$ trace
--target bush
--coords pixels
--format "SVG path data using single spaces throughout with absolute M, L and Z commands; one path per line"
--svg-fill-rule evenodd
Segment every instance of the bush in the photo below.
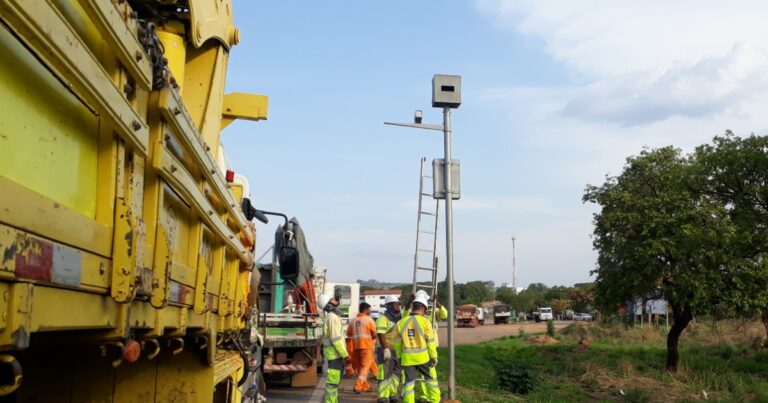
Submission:
M 548 336 L 553 337 L 555 336 L 555 329 L 554 322 L 553 320 L 549 320 L 548 322 L 547 320 L 547 328 L 546 332 Z
M 489 356 L 490 360 L 495 372 L 495 379 L 499 389 L 521 395 L 527 394 L 535 389 L 537 382 L 537 378 L 535 369 L 532 363 L 538 361 L 538 354 L 531 350 L 522 350 L 494 349 Z

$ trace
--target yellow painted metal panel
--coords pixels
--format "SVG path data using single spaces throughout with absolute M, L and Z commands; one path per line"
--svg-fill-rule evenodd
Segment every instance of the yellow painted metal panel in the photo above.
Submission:
M 213 397 L 213 367 L 201 366 L 199 354 L 195 354 L 189 348 L 177 356 L 172 356 L 168 354 L 162 354 L 156 358 L 158 362 L 157 382 L 155 398 L 156 402 L 212 403 Z
M 45 0 L 50 2 L 66 20 L 82 41 L 94 55 L 100 56 L 106 47 L 106 44 L 103 36 L 99 31 L 78 0 Z
M 0 98 L 4 104 L 0 111 L 0 174 L 89 217 L 95 217 L 98 138 L 98 119 L 28 51 L 4 28 L 0 26 L 0 54 L 4 55 L 0 68 Z
M 152 77 L 151 68 L 146 53 L 136 37 L 130 30 L 117 9 L 113 3 L 96 0 L 82 0 L 85 4 L 85 10 L 91 18 L 124 66 L 128 69 L 138 84 L 145 89 L 150 89 Z
M 264 95 L 260 95 L 244 93 L 231 93 L 225 95 L 223 109 L 222 129 L 230 124 L 233 120 L 237 119 L 254 120 L 252 121 L 266 120 L 268 116 L 268 97 Z
M 216 39 L 228 49 L 239 42 L 239 30 L 232 25 L 232 12 L 231 1 L 227 0 L 222 0 L 215 2 L 200 0 L 190 0 L 189 4 L 192 17 L 192 36 L 195 47 L 200 47 L 204 43 L 212 38 Z
M 31 325 L 33 331 L 46 331 L 76 329 L 109 329 L 116 326 L 116 317 L 119 305 L 105 295 L 95 294 L 51 287 L 35 286 L 32 301 L 32 310 Z
M 143 119 L 134 109 L 114 83 L 94 54 L 78 40 L 78 35 L 60 12 L 48 1 L 0 0 L 0 17 L 16 32 L 23 38 L 26 43 L 37 55 L 50 64 L 55 74 L 72 86 L 73 91 L 83 98 L 92 109 L 111 119 L 120 135 L 125 139 L 130 148 L 146 156 L 148 131 L 146 124 Z
M 134 363 L 124 363 L 115 369 L 114 393 L 113 398 L 116 403 L 146 403 L 155 402 L 154 396 L 157 376 L 157 362 L 142 358 Z M 195 370 L 191 368 L 187 370 Z
M 164 118 L 169 122 L 169 126 L 177 133 L 184 147 L 188 148 L 194 157 L 198 167 L 202 172 L 208 182 L 212 184 L 219 197 L 223 198 L 228 211 L 236 220 L 240 230 L 247 229 L 246 221 L 235 200 L 229 191 L 222 175 L 218 171 L 211 155 L 206 151 L 206 147 L 199 132 L 192 122 L 192 119 L 175 90 L 165 89 L 160 92 L 159 105 Z
M 0 270 L 9 273 L 7 279 L 14 279 L 17 267 L 14 254 L 23 253 L 22 245 L 43 242 L 50 243 L 54 251 L 61 252 L 59 256 L 67 255 L 71 258 L 68 262 L 80 262 L 76 265 L 68 264 L 66 268 L 67 272 L 65 276 L 61 277 L 56 276 L 55 262 L 51 261 L 51 267 L 48 268 L 51 275 L 51 282 L 68 287 L 76 287 L 93 292 L 107 292 L 109 285 L 109 274 L 111 270 L 111 261 L 103 257 L 84 251 L 68 247 L 60 243 L 52 242 L 40 237 L 35 236 L 14 228 L 0 224 L 0 252 L 5 257 L 0 264 Z M 58 263 L 69 263 L 62 260 Z M 32 279 L 28 277 L 21 277 Z
M 219 219 L 210 203 L 202 194 L 195 184 L 194 180 L 186 170 L 182 168 L 179 162 L 167 151 L 163 149 L 161 159 L 161 166 L 156 167 L 163 178 L 174 187 L 186 201 L 194 206 L 196 210 L 203 220 L 228 246 L 234 250 L 241 259 L 248 261 L 252 259 L 252 255 L 242 244 L 232 231 Z
M 168 61 L 168 66 L 179 88 L 179 92 L 183 90 L 185 64 L 186 62 L 186 45 L 184 36 L 176 33 L 163 30 L 158 30 L 157 34 L 164 47 L 164 56 Z
M 103 225 L 92 220 L 73 210 L 52 201 L 0 175 L 0 193 L 14 196 L 3 198 L 2 208 L 0 208 L 0 221 L 36 234 L 107 257 L 111 255 L 112 239 L 112 233 L 111 226 Z

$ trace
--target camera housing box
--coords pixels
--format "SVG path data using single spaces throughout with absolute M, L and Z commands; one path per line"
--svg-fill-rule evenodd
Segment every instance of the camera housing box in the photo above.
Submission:
M 432 98 L 432 107 L 441 107 L 458 108 L 461 103 L 461 76 L 455 75 L 450 75 L 434 74 L 432 82 L 432 87 L 433 91 Z

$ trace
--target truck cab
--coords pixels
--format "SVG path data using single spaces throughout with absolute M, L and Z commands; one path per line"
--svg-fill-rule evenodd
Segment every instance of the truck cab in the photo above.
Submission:
M 553 320 L 553 312 L 551 307 L 541 307 L 537 309 L 538 315 L 536 315 L 536 322 L 543 321 Z
M 510 310 L 510 306 L 505 304 L 500 304 L 493 307 L 494 324 L 505 324 L 509 323 L 510 318 L 511 314 Z

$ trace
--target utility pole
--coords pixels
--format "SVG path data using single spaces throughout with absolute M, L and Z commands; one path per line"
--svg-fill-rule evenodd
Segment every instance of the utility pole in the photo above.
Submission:
M 453 162 L 451 158 L 451 111 L 450 107 L 444 106 L 443 111 L 445 174 L 444 172 L 445 186 L 446 230 L 446 259 L 448 290 L 448 326 L 447 330 L 449 353 L 449 394 L 450 400 L 455 400 L 455 341 L 454 337 L 455 325 L 454 282 L 453 257 L 453 224 L 452 203 L 453 195 L 451 185 L 451 174 Z
M 515 255 L 515 245 L 516 237 L 512 236 L 514 237 L 511 237 L 512 245 L 512 250 L 513 254 L 512 259 L 512 287 L 516 295 L 517 291 L 516 266 Z
M 446 221 L 446 261 L 448 293 L 448 326 L 447 330 L 449 375 L 448 379 L 449 383 L 448 387 L 449 397 L 452 401 L 456 399 L 455 374 L 455 309 L 454 286 L 453 249 L 453 223 L 452 200 L 460 197 L 458 172 L 459 162 L 451 160 L 451 109 L 460 107 L 461 101 L 461 77 L 454 75 L 445 75 L 435 74 L 432 81 L 432 106 L 443 110 L 443 125 L 422 123 L 422 111 L 417 110 L 414 116 L 414 123 L 399 123 L 385 122 L 385 124 L 406 127 L 442 131 L 444 136 L 444 160 L 441 165 L 438 160 L 433 161 L 433 177 L 434 188 L 433 197 L 437 199 L 445 199 Z

